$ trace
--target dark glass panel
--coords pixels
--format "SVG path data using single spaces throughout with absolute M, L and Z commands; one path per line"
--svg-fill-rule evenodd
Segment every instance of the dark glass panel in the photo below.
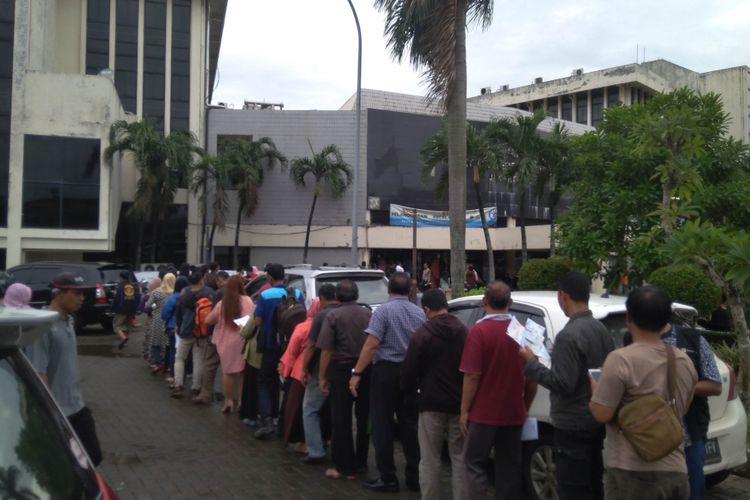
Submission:
M 600 123 L 603 117 L 604 101 L 604 90 L 600 88 L 591 91 L 591 116 L 591 125 L 595 126 Z
M 561 120 L 572 121 L 572 115 L 573 103 L 571 95 L 562 96 L 562 101 Z
M 620 101 L 619 93 L 620 91 L 618 86 L 611 86 L 607 88 L 607 107 L 613 107 L 617 105 Z
M 170 130 L 189 129 L 190 107 L 190 39 L 191 15 L 190 0 L 174 0 L 173 4 L 171 70 L 171 107 Z
M 10 120 L 11 114 L 14 29 L 15 0 L 0 0 L 0 227 L 7 227 L 7 215 L 9 168 Z
M 547 98 L 547 110 L 546 115 L 555 118 L 559 117 L 558 116 L 558 97 Z
M 576 123 L 583 124 L 588 124 L 588 94 L 585 92 L 580 92 L 576 94 Z
M 145 5 L 144 36 L 143 99 L 143 114 L 149 118 L 160 132 L 164 131 L 165 66 L 166 34 L 166 0 L 146 0 Z
M 110 2 L 106 0 L 92 1 L 87 2 L 86 62 L 86 74 L 96 74 L 103 69 L 109 67 L 109 34 L 110 12 Z
M 117 0 L 116 7 L 116 36 L 115 59 L 115 83 L 123 108 L 127 111 L 135 113 L 137 109 L 137 71 L 138 37 L 138 0 Z

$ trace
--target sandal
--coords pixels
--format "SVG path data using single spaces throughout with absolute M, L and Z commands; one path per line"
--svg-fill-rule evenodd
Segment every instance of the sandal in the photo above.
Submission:
M 336 480 L 341 479 L 354 480 L 356 477 L 353 475 L 343 475 L 334 468 L 330 468 L 325 470 L 324 474 L 326 478 Z

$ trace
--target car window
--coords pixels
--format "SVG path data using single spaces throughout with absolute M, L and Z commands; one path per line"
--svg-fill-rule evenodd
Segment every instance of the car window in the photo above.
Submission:
M 83 498 L 90 486 L 71 449 L 81 450 L 78 442 L 71 439 L 58 419 L 63 419 L 61 415 L 56 417 L 49 408 L 38 384 L 32 377 L 20 354 L 15 351 L 0 351 L 0 398 L 3 402 L 0 414 L 0 426 L 3 430 L 0 436 L 0 474 L 6 478 L 13 477 L 17 496 L 12 492 L 4 491 L 11 498 Z M 12 483 L 7 481 L 6 486 Z
M 286 275 L 286 283 L 287 287 L 298 289 L 302 293 L 304 298 L 307 295 L 305 287 L 304 279 L 302 276 L 294 275 Z
M 474 303 L 462 304 L 453 306 L 449 306 L 449 313 L 453 315 L 464 325 L 468 328 L 472 326 L 477 320 L 483 316 L 483 311 L 481 305 L 478 301 Z
M 615 348 L 623 347 L 625 335 L 628 331 L 626 320 L 625 312 L 612 313 L 600 320 L 607 328 L 614 342 Z M 692 326 L 693 312 L 689 310 L 678 310 L 673 312 L 670 322 L 674 325 L 687 326 Z
M 18 269 L 10 271 L 12 277 L 12 281 L 15 282 L 27 284 L 31 283 L 32 269 Z
M 28 284 L 35 285 L 46 285 L 57 275 L 62 271 L 59 267 L 34 267 L 32 270 L 31 280 Z
M 385 278 L 381 276 L 355 275 L 334 275 L 330 276 L 320 276 L 315 279 L 316 294 L 322 285 L 328 283 L 335 285 L 344 279 L 349 279 L 355 282 L 358 288 L 359 294 L 358 302 L 369 305 L 373 305 L 385 303 L 388 299 L 388 293 L 387 282 Z
M 102 283 L 117 283 L 119 280 L 120 272 L 128 269 L 122 268 L 101 268 L 99 270 L 101 277 Z M 137 281 L 134 273 L 131 273 L 130 279 L 134 282 Z

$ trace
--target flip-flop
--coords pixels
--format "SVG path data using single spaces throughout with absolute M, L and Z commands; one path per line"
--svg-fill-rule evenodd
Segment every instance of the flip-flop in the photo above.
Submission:
M 126 337 L 118 346 L 118 349 L 121 350 L 125 348 L 128 342 L 129 338 Z
M 330 468 L 325 470 L 324 474 L 326 478 L 335 480 L 342 479 L 353 480 L 357 477 L 353 475 L 347 475 L 345 476 L 340 473 L 334 468 Z

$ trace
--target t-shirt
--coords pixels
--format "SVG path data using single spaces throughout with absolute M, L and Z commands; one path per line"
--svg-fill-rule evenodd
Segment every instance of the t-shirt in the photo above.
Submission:
M 635 343 L 624 348 L 616 350 L 609 354 L 602 368 L 601 377 L 596 390 L 592 397 L 593 402 L 611 408 L 617 408 L 633 401 L 642 395 L 654 394 L 668 400 L 667 371 L 667 355 L 664 346 L 641 343 Z M 613 421 L 607 424 L 607 463 L 608 467 L 634 471 L 660 471 L 687 472 L 683 445 L 662 459 L 651 462 L 643 461 Z M 692 362 L 688 356 L 675 348 L 676 387 L 675 392 L 676 408 L 680 416 L 684 414 L 691 401 L 698 378 Z
M 255 317 L 260 317 L 263 321 L 261 327 L 262 329 L 259 341 L 259 347 L 261 343 L 266 351 L 277 351 L 279 347 L 276 337 L 276 332 L 273 331 L 274 325 L 274 317 L 278 304 L 287 296 L 286 285 L 282 283 L 270 287 L 259 294 L 254 313 Z M 303 302 L 304 300 L 300 291 L 295 288 L 295 296 L 299 301 Z
M 365 330 L 370 322 L 371 311 L 355 302 L 343 303 L 337 308 L 328 313 L 321 328 L 316 346 L 322 350 L 331 351 L 333 362 L 345 362 L 349 361 L 356 362 L 367 337 Z
M 469 421 L 481 424 L 500 426 L 511 426 L 523 424 L 528 416 L 524 401 L 525 380 L 523 373 L 524 366 L 518 353 L 519 346 L 507 333 L 507 328 L 510 322 L 510 315 L 490 315 L 478 321 L 470 330 L 465 344 L 459 371 L 466 373 L 481 373 L 478 389 L 469 412 Z
M 339 303 L 332 303 L 317 313 L 314 318 L 310 330 L 308 338 L 314 345 L 316 344 L 325 318 L 330 311 L 339 306 Z M 317 377 L 318 373 L 318 367 L 320 356 L 320 351 L 317 346 L 308 366 L 309 372 Z

